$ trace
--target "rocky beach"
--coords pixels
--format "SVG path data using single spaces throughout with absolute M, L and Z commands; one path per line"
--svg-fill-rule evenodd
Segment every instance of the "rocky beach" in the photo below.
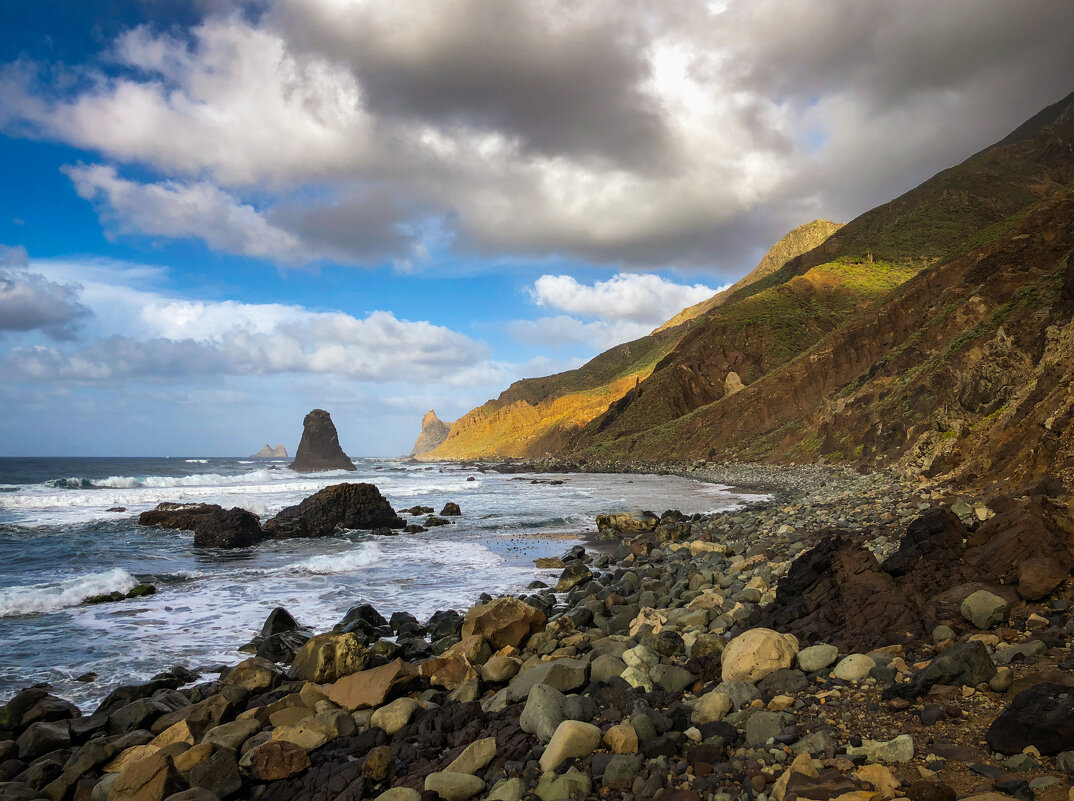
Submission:
M 19 691 L 0 714 L 0 793 L 4 798 L 109 801 L 211 799 L 534 799 L 600 798 L 743 801 L 1002 798 L 1058 800 L 1068 797 L 1074 772 L 1074 669 L 1068 510 L 1044 483 L 1021 494 L 960 498 L 928 484 L 837 468 L 696 465 L 689 475 L 770 493 L 771 500 L 717 514 L 630 513 L 601 515 L 594 540 L 538 562 L 559 577 L 516 596 L 482 595 L 470 609 L 442 610 L 421 621 L 405 609 L 352 608 L 330 631 L 309 632 L 284 610 L 276 610 L 242 647 L 250 656 L 216 676 L 177 667 L 141 684 L 116 687 L 96 709 L 84 712 L 39 686 Z

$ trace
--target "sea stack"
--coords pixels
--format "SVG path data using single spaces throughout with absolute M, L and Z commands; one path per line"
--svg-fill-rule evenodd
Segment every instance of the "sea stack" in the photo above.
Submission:
M 272 459 L 287 458 L 288 456 L 286 449 L 282 444 L 278 444 L 273 448 L 266 443 L 257 453 L 253 454 L 250 458 L 261 459 Z
M 303 424 L 303 434 L 294 460 L 289 467 L 293 470 L 303 472 L 313 472 L 340 469 L 353 471 L 357 469 L 341 448 L 336 429 L 328 412 L 320 409 L 314 409 L 305 416 Z
M 414 445 L 410 457 L 418 457 L 433 450 L 446 440 L 451 427 L 438 418 L 434 410 L 430 410 L 422 417 L 422 429 Z

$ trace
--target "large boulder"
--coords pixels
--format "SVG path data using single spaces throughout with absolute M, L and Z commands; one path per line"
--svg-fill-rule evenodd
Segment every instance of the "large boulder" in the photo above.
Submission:
M 416 688 L 420 683 L 419 674 L 413 666 L 401 659 L 397 659 L 388 664 L 348 675 L 336 681 L 328 690 L 329 700 L 348 711 L 378 707 L 391 700 Z
M 109 789 L 108 801 L 162 801 L 172 795 L 185 789 L 185 784 L 175 768 L 171 758 L 163 754 L 157 753 L 132 762 L 120 773 Z
M 889 687 L 884 693 L 885 698 L 898 697 L 912 699 L 923 696 L 935 685 L 958 686 L 974 686 L 988 681 L 997 674 L 997 669 L 983 643 L 976 641 L 959 643 L 947 649 L 935 657 L 929 665 L 910 682 Z
M 979 629 L 990 629 L 1007 622 L 1011 608 L 1009 603 L 1001 597 L 982 589 L 973 593 L 965 599 L 961 605 L 960 610 L 963 617 Z
M 314 636 L 304 644 L 295 656 L 291 666 L 292 674 L 299 679 L 319 683 L 334 682 L 343 677 L 363 670 L 368 667 L 372 656 L 354 633 L 327 633 Z
M 153 509 L 139 514 L 139 525 L 160 527 L 169 529 L 195 531 L 194 544 L 199 547 L 225 548 L 248 547 L 261 541 L 263 536 L 258 517 L 247 510 L 236 508 L 226 510 L 215 504 L 163 502 Z
M 314 409 L 304 417 L 302 438 L 294 460 L 289 467 L 293 470 L 303 472 L 314 472 L 340 469 L 352 471 L 358 469 L 343 451 L 339 443 L 337 431 L 328 412 L 320 409 Z
M 199 547 L 220 548 L 240 548 L 255 545 L 263 539 L 262 530 L 257 516 L 244 509 L 233 508 L 228 510 L 214 511 L 200 519 L 195 525 L 194 545 Z
M 461 634 L 463 638 L 473 635 L 478 635 L 488 640 L 493 649 L 498 650 L 506 646 L 519 646 L 532 634 L 543 630 L 546 620 L 545 614 L 538 609 L 512 597 L 504 597 L 470 608 L 463 621 Z
M 722 656 L 722 677 L 724 681 L 744 681 L 754 683 L 781 669 L 792 667 L 798 651 L 798 640 L 792 635 L 784 635 L 767 628 L 755 628 L 747 631 L 734 638 L 726 647 Z
M 1074 688 L 1058 684 L 1042 683 L 1018 693 L 1009 706 L 990 726 L 986 738 L 991 750 L 1006 754 L 1017 754 L 1032 745 L 1042 754 L 1051 755 L 1074 749 Z
M 266 536 L 274 538 L 300 538 L 329 536 L 341 529 L 403 528 L 405 524 L 375 486 L 368 483 L 344 483 L 329 486 L 306 498 L 299 504 L 285 508 L 263 525 Z
M 1019 566 L 1017 592 L 1024 600 L 1035 601 L 1047 597 L 1069 577 L 1069 571 L 1062 566 L 1057 560 L 1051 557 L 1036 557 L 1023 561 Z

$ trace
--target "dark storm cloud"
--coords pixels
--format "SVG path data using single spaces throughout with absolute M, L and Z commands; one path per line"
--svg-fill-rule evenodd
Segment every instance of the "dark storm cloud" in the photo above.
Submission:
M 37 274 L 0 268 L 0 332 L 23 332 L 40 330 L 55 339 L 72 339 L 79 320 L 91 314 L 89 310 L 79 302 L 79 287 L 52 282 Z M 25 266 L 26 254 L 23 249 L 2 247 L 0 251 L 0 265 L 11 263 L 15 266 Z
M 1017 3 L 993 0 L 798 3 L 757 0 L 707 4 L 698 0 L 629 1 L 376 0 L 347 4 L 329 0 L 277 0 L 231 13 L 216 11 L 179 37 L 143 27 L 118 42 L 111 57 L 136 69 L 101 78 L 91 92 L 52 96 L 8 70 L 0 84 L 6 128 L 60 139 L 124 164 L 149 164 L 169 181 L 140 191 L 123 177 L 127 198 L 151 194 L 157 201 L 150 219 L 114 192 L 103 199 L 101 212 L 122 232 L 199 237 L 209 242 L 253 241 L 275 236 L 293 264 L 332 256 L 356 264 L 408 259 L 420 250 L 427 229 L 440 229 L 459 252 L 493 257 L 554 255 L 637 268 L 671 264 L 741 275 L 760 251 L 794 226 L 819 216 L 845 221 L 1000 139 L 1025 119 L 1074 89 L 1074 51 L 1069 0 Z M 213 194 L 230 211 L 192 217 L 186 198 Z

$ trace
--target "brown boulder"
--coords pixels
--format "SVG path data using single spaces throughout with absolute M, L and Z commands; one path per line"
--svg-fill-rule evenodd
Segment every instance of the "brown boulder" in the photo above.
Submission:
M 1018 584 L 1018 594 L 1025 600 L 1035 601 L 1047 597 L 1069 577 L 1069 570 L 1065 569 L 1053 557 L 1035 557 L 1024 561 L 1019 565 Z
M 288 466 L 293 470 L 303 472 L 322 471 L 340 469 L 352 471 L 357 469 L 351 460 L 345 454 L 340 446 L 336 429 L 329 413 L 320 409 L 314 409 L 305 416 L 303 423 L 303 433 L 294 461 Z
M 156 508 L 140 513 L 138 521 L 139 525 L 148 526 L 159 526 L 163 528 L 179 530 L 196 530 L 197 523 L 211 514 L 224 511 L 222 507 L 215 504 L 161 502 Z
M 1018 583 L 1021 563 L 1033 558 L 1051 558 L 1062 568 L 1068 571 L 1074 566 L 1074 552 L 1071 545 L 1074 528 L 1066 507 L 1042 495 L 1018 499 L 1003 497 L 990 500 L 989 506 L 996 511 L 996 515 L 983 523 L 969 538 L 965 555 L 966 564 L 977 573 L 977 580 L 1001 581 L 1012 585 Z
M 473 607 L 468 611 L 464 619 L 461 632 L 463 638 L 473 635 L 483 636 L 495 650 L 508 646 L 518 646 L 533 633 L 543 630 L 546 620 L 543 612 L 515 598 L 507 597 L 497 599 L 485 604 Z
M 175 768 L 171 758 L 162 754 L 153 754 L 130 764 L 120 773 L 110 787 L 108 801 L 162 801 L 172 795 L 185 789 L 185 784 Z
M 418 673 L 413 666 L 401 659 L 397 659 L 389 664 L 352 674 L 339 679 L 329 688 L 328 695 L 329 700 L 349 711 L 380 706 L 392 699 L 411 690 L 420 683 Z
M 312 538 L 329 536 L 342 529 L 402 528 L 405 524 L 374 484 L 365 483 L 343 483 L 329 486 L 306 498 L 299 504 L 285 508 L 264 524 L 263 531 L 268 538 Z
M 248 774 L 254 781 L 276 781 L 289 778 L 301 772 L 310 766 L 310 759 L 305 750 L 295 743 L 285 740 L 271 740 L 250 751 L 244 761 L 248 761 Z
M 455 689 L 469 680 L 478 678 L 479 675 L 475 667 L 462 653 L 447 653 L 429 660 L 421 664 L 419 669 L 420 675 L 426 677 L 431 685 L 438 686 L 450 691 Z
M 369 664 L 371 658 L 367 650 L 354 633 L 326 633 L 315 636 L 305 643 L 296 655 L 291 667 L 292 673 L 299 679 L 316 683 L 334 682 L 343 677 L 364 670 Z

